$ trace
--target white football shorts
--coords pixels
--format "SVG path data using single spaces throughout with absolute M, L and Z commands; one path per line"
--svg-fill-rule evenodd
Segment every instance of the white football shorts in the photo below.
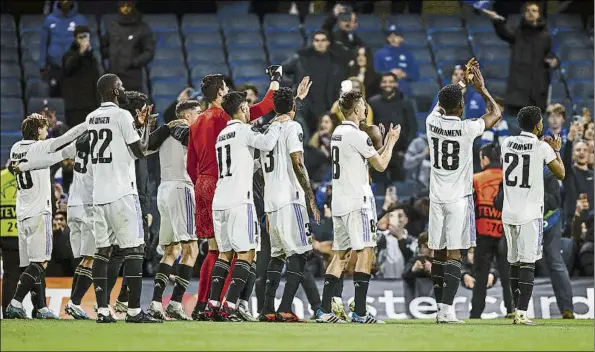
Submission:
M 440 203 L 430 202 L 428 232 L 428 248 L 435 250 L 439 250 L 446 249 L 450 250 L 463 249 L 468 249 L 475 246 L 476 240 L 476 234 L 475 217 L 473 197 L 469 195 L 453 203 Z
M 195 204 L 194 187 L 182 182 L 170 181 L 168 182 L 162 182 L 158 188 L 157 203 L 160 216 L 159 245 L 166 246 L 172 243 L 197 240 L 195 228 Z
M 52 215 L 48 213 L 37 215 L 17 222 L 18 233 L 19 243 L 18 241 L 19 253 L 19 267 L 27 267 L 31 262 L 38 263 L 46 262 L 50 260 L 53 246 Z
M 342 216 L 333 216 L 333 227 L 334 231 L 333 250 L 349 250 L 347 249 L 359 250 L 376 247 L 376 231 L 377 215 L 374 209 L 370 209 L 362 208 L 362 209 L 354 211 Z
M 82 205 L 78 206 L 68 206 L 68 226 L 70 229 L 70 241 L 74 259 L 86 256 L 93 256 L 96 252 L 95 239 L 93 234 L 92 205 Z
M 117 244 L 121 248 L 133 248 L 144 244 L 144 233 L 142 215 L 138 195 L 134 194 L 129 194 L 111 203 L 93 206 L 92 213 L 93 229 L 97 248 L 102 248 Z
M 290 256 L 296 254 L 302 254 L 312 249 L 312 241 L 309 223 L 307 208 L 299 204 L 288 204 L 275 211 L 268 213 L 269 232 L 271 244 L 271 257 L 279 257 L 283 255 Z
M 221 210 L 213 210 L 213 219 L 215 238 L 220 252 L 245 252 L 257 249 L 257 245 L 259 233 L 259 225 L 254 208 L 254 204 L 244 203 L 229 209 Z
M 509 263 L 515 263 L 519 262 L 524 263 L 534 263 L 542 258 L 543 248 L 543 219 L 539 218 L 522 225 L 516 225 L 504 224 L 504 231 L 506 238 L 508 251 L 507 254 L 507 259 Z

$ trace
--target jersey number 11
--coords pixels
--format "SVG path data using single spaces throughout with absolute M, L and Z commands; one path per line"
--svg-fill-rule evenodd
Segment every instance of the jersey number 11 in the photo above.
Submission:
M 219 178 L 222 178 L 232 176 L 231 171 L 231 148 L 229 144 L 222 147 L 218 147 L 217 150 L 218 168 L 219 174 Z M 225 174 L 223 172 L 223 154 L 224 150 L 226 155 L 225 160 L 226 168 L 227 170 Z M 225 150 L 222 149 L 224 148 Z

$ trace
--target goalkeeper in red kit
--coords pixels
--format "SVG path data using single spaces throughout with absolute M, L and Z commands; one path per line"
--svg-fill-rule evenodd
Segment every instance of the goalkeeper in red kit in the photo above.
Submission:
M 198 237 L 207 239 L 209 248 L 207 256 L 202 265 L 200 272 L 197 303 L 192 314 L 193 320 L 205 320 L 204 312 L 210 291 L 211 275 L 213 267 L 219 255 L 217 244 L 214 237 L 212 214 L 212 203 L 218 178 L 218 167 L 215 150 L 215 143 L 217 137 L 231 119 L 221 106 L 222 99 L 229 91 L 222 74 L 205 75 L 201 83 L 202 94 L 209 104 L 208 109 L 199 115 L 197 119 L 190 127 L 190 131 L 187 158 L 187 171 L 195 187 L 196 211 L 196 232 Z M 279 83 L 282 77 L 282 66 L 274 65 L 269 67 L 266 71 L 271 79 L 269 89 L 262 101 L 250 107 L 250 119 L 253 120 L 261 117 L 273 111 L 273 92 L 279 89 Z M 252 276 L 256 275 L 253 268 Z

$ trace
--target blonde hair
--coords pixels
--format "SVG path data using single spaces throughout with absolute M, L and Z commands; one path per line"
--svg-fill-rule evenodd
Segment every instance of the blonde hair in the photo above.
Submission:
M 561 115 L 565 120 L 566 118 L 566 109 L 563 104 L 558 103 L 554 103 L 549 105 L 546 110 L 547 114 L 549 114 L 553 113 Z

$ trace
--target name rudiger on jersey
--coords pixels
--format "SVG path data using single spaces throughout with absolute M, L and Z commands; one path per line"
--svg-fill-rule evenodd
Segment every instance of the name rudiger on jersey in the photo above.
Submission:
M 88 123 L 91 124 L 109 124 L 110 122 L 110 117 L 108 116 L 98 116 L 94 117 L 90 117 Z

